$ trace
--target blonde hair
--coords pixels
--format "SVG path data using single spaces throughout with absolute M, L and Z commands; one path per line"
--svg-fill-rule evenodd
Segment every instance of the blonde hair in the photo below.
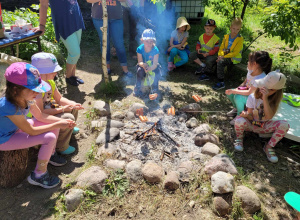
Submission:
M 274 112 L 276 113 L 279 107 L 279 105 L 282 99 L 283 95 L 283 89 L 278 89 L 280 90 L 276 90 L 276 92 L 268 97 L 268 101 L 270 106 L 272 110 L 276 110 Z M 257 99 L 262 98 L 262 94 L 260 93 L 259 88 L 257 88 L 254 93 L 255 98 Z
M 242 22 L 243 22 L 241 18 L 234 18 L 231 23 L 231 26 L 235 25 L 238 26 L 242 27 Z

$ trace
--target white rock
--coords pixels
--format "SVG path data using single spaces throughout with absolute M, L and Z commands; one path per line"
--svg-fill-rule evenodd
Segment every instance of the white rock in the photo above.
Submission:
M 211 182 L 212 192 L 222 194 L 232 192 L 234 191 L 234 178 L 231 174 L 223 172 L 224 171 L 220 171 L 211 176 Z
M 110 108 L 108 104 L 103 101 L 99 100 L 94 103 L 94 107 L 93 107 L 95 111 L 96 114 L 100 116 L 106 116 L 110 114 Z
M 220 151 L 220 148 L 216 145 L 212 143 L 208 142 L 202 147 L 201 152 L 201 153 L 206 154 L 212 156 L 214 156 L 220 153 L 221 149 Z
M 105 163 L 106 167 L 111 168 L 116 170 L 117 169 L 124 169 L 126 162 L 121 160 L 106 159 L 108 160 L 104 161 L 104 165 Z

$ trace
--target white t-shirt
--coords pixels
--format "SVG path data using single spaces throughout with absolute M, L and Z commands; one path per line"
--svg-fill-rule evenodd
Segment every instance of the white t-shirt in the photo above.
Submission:
M 246 104 L 247 108 L 252 108 L 253 110 L 253 120 L 256 121 L 265 121 L 264 112 L 263 100 L 261 99 L 255 99 L 254 94 L 255 93 L 253 93 L 248 96 L 247 102 Z
M 249 72 L 247 73 L 246 86 L 249 88 L 253 85 L 254 81 L 255 80 L 264 78 L 266 75 L 263 71 L 260 75 L 254 76 L 252 76 Z
M 173 31 L 172 30 L 171 37 L 172 39 L 173 37 L 173 40 L 178 42 L 179 45 L 183 40 L 183 39 L 187 37 L 187 38 L 189 37 L 189 33 L 187 32 L 185 32 L 179 33 L 177 29 Z

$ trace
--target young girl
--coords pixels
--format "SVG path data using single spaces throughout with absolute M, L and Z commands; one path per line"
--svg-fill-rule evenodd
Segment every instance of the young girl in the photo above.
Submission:
M 248 110 L 242 112 L 235 122 L 235 130 L 237 138 L 234 145 L 235 150 L 239 151 L 243 151 L 243 137 L 244 131 L 252 131 L 256 133 L 273 133 L 273 134 L 269 142 L 265 145 L 263 149 L 269 161 L 275 163 L 279 160 L 275 153 L 273 149 L 278 142 L 283 138 L 289 129 L 289 125 L 287 121 L 281 120 L 275 121 L 271 120 L 277 111 L 281 100 L 283 95 L 283 89 L 285 85 L 286 79 L 285 75 L 279 72 L 273 71 L 266 76 L 262 79 L 255 80 L 253 86 L 257 88 L 253 94 L 248 97 L 246 107 L 247 105 Z
M 272 61 L 272 60 L 269 55 L 268 52 L 262 51 L 258 51 L 254 52 L 249 53 L 249 59 L 247 68 L 248 70 L 247 76 L 245 80 L 238 88 L 234 89 L 229 89 L 224 92 L 232 103 L 234 107 L 231 111 L 227 113 L 227 116 L 232 117 L 233 117 L 240 114 L 245 108 L 248 96 L 254 92 L 256 88 L 252 86 L 254 80 L 263 78 L 271 71 Z M 234 125 L 234 120 L 236 119 L 234 119 L 229 123 L 233 125 Z
M 171 33 L 170 46 L 168 49 L 169 56 L 168 61 L 168 70 L 171 71 L 175 68 L 180 66 L 188 62 L 188 57 L 190 52 L 187 45 L 187 39 L 189 36 L 188 30 L 190 29 L 190 26 L 187 21 L 185 17 L 178 17 L 177 22 L 176 29 Z M 174 64 L 174 59 L 177 54 L 181 59 L 180 61 L 179 61 Z
M 137 49 L 137 56 L 138 60 L 137 69 L 137 77 L 136 84 L 134 90 L 134 95 L 137 96 L 141 96 L 143 95 L 141 89 L 142 80 L 143 82 L 144 80 L 143 85 L 146 86 L 150 86 L 152 91 L 150 92 L 155 93 L 158 91 L 158 85 L 160 77 L 160 70 L 158 62 L 159 56 L 159 51 L 157 47 L 155 45 L 156 40 L 154 31 L 150 29 L 146 29 L 142 34 L 142 38 L 141 40 L 143 44 L 140 45 Z
M 62 70 L 58 63 L 56 58 L 53 54 L 42 52 L 33 55 L 31 59 L 32 61 L 32 65 L 36 67 L 41 75 L 41 79 L 43 80 L 51 86 L 51 90 L 46 93 L 39 94 L 36 99 L 37 105 L 42 112 L 46 114 L 53 115 L 60 118 L 76 121 L 78 116 L 78 110 L 83 109 L 82 105 L 66 98 L 61 95 L 56 86 L 54 79 L 58 71 Z M 56 151 L 64 155 L 70 154 L 74 152 L 75 148 L 69 145 L 72 133 L 79 133 L 79 128 L 75 127 L 73 131 L 69 129 L 61 129 L 58 137 Z
M 68 128 L 72 130 L 75 125 L 75 123 L 71 120 L 60 119 L 53 116 L 43 114 L 36 105 L 34 100 L 39 93 L 47 91 L 51 89 L 49 85 L 43 81 L 42 81 L 38 71 L 34 66 L 23 62 L 12 63 L 5 71 L 6 87 L 5 96 L 0 99 L 0 150 L 3 151 L 15 150 L 27 148 L 37 145 L 41 145 L 36 166 L 34 170 L 27 179 L 30 184 L 37 185 L 46 188 L 52 188 L 58 185 L 60 182 L 59 178 L 54 176 L 50 176 L 47 170 L 47 166 L 48 162 L 53 165 L 57 166 L 61 166 L 67 163 L 63 160 L 61 161 L 59 156 L 54 151 L 59 130 Z M 27 115 L 29 108 L 35 119 L 26 120 L 25 116 Z

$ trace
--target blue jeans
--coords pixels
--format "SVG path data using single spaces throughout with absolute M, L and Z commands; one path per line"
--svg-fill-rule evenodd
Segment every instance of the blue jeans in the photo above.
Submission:
M 122 19 L 118 19 L 116 20 L 108 20 L 108 27 L 107 56 L 106 58 L 107 64 L 110 64 L 110 38 L 111 38 L 115 47 L 118 59 L 122 67 L 123 66 L 127 66 L 127 61 L 125 48 L 124 44 L 123 31 L 124 33 L 123 21 Z M 98 19 L 92 18 L 94 26 L 97 30 L 100 41 L 100 49 L 102 52 L 102 32 L 99 28 L 103 26 L 103 21 L 102 19 Z
M 174 57 L 178 54 L 181 59 L 181 60 L 175 63 L 175 66 L 178 67 L 188 62 L 188 55 L 186 51 L 184 50 L 180 50 L 177 48 L 172 48 L 170 52 L 169 60 L 167 61 L 171 62 L 174 62 Z

